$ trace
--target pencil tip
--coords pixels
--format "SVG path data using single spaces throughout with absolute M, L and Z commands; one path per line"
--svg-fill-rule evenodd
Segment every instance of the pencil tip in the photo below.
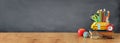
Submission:
M 107 13 L 110 13 L 110 11 L 107 11 Z
M 104 10 L 103 8 L 104 12 L 106 11 L 105 7 Z

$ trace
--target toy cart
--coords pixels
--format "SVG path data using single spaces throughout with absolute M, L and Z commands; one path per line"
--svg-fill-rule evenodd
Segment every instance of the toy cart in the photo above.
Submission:
M 107 11 L 104 9 L 103 10 L 101 9 L 99 10 L 94 14 L 91 16 L 91 19 L 94 21 L 91 25 L 91 29 L 96 31 L 92 32 L 91 31 L 91 36 L 90 37 L 95 39 L 102 38 L 107 38 L 112 39 L 113 38 L 112 35 L 113 37 L 113 32 L 112 32 L 114 28 L 113 23 L 112 25 L 109 21 L 110 13 L 110 11 L 105 12 Z M 108 30 L 105 32 L 99 32 L 96 30 Z

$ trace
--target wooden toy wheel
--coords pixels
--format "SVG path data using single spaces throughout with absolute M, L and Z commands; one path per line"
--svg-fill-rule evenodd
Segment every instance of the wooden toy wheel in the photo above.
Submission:
M 109 24 L 107 27 L 108 32 L 109 31 L 113 31 L 114 27 L 112 24 Z

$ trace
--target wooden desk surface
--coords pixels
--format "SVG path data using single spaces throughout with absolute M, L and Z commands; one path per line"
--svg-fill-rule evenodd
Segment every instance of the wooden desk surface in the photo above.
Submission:
M 36 32 L 31 33 L 33 32 L 29 33 L 0 33 L 0 43 L 86 43 L 84 42 L 89 43 L 120 43 L 120 34 L 115 34 L 115 39 L 99 39 L 97 40 L 88 38 L 85 40 L 87 41 L 83 40 L 83 37 L 79 37 L 78 38 L 77 33 L 71 33 L 67 32 L 69 33 L 61 32 L 56 33 L 52 32 L 48 33 L 49 32 L 41 32 L 43 33 L 40 32 L 36 33 L 38 32 L 34 33 Z

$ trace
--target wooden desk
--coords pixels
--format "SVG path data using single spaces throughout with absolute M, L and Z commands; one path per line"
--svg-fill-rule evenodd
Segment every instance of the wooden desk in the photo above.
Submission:
M 56 33 L 54 32 L 48 32 L 50 33 L 46 32 L 41 32 L 43 33 L 39 32 L 30 32 L 28 33 L 0 33 L 0 43 L 85 43 L 83 42 L 90 43 L 120 43 L 120 34 L 115 34 L 115 39 L 100 39 L 96 40 L 88 38 L 85 40 L 87 41 L 83 40 L 83 37 L 79 37 L 78 38 L 77 33 L 73 33 L 67 32 L 69 33 L 61 32 Z

